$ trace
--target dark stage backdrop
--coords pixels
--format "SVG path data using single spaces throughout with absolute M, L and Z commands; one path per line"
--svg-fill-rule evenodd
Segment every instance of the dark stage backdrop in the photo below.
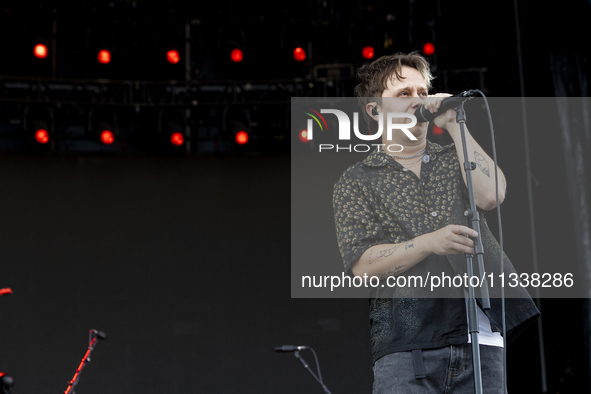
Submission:
M 110 338 L 99 342 L 82 374 L 78 393 L 290 393 L 315 392 L 317 383 L 291 354 L 276 354 L 272 348 L 284 344 L 310 345 L 317 350 L 326 382 L 335 392 L 368 392 L 372 389 L 366 300 L 291 300 L 290 295 L 290 250 L 289 157 L 197 159 L 1 157 L 0 162 L 0 205 L 3 209 L 0 229 L 1 287 L 12 287 L 14 295 L 0 299 L 0 370 L 10 373 L 16 380 L 14 393 L 62 393 L 86 350 L 89 328 L 105 331 Z M 313 356 L 302 353 L 313 366 Z
M 15 294 L 0 299 L 0 369 L 13 375 L 16 381 L 14 393 L 62 393 L 86 350 L 89 328 L 105 331 L 110 339 L 99 342 L 77 388 L 79 393 L 321 393 L 319 386 L 290 354 L 276 354 L 272 347 L 284 344 L 310 345 L 318 352 L 325 381 L 333 393 L 371 393 L 372 376 L 366 299 L 310 300 L 290 299 L 290 157 L 195 158 L 181 159 L 136 157 L 118 158 L 14 157 L 0 157 L 0 287 L 11 287 Z M 563 179 L 560 159 L 553 160 L 552 168 L 544 167 L 546 155 L 537 156 L 538 205 L 541 210 L 539 241 L 544 271 L 556 272 L 556 264 L 568 262 L 568 255 L 556 251 L 556 239 L 569 247 L 569 223 L 553 206 L 561 204 Z M 567 305 L 561 301 L 546 307 L 548 355 L 551 384 L 569 393 L 583 377 L 576 366 L 580 347 L 563 346 L 564 328 L 569 327 L 569 340 L 582 342 L 577 300 Z M 527 265 L 528 259 L 523 246 L 515 246 L 517 240 L 528 243 L 523 183 L 523 157 L 516 151 L 507 156 L 503 167 L 511 184 L 505 211 L 509 255 Z M 509 351 L 509 387 L 520 392 L 540 392 L 536 331 L 531 328 Z M 501 146 L 509 139 L 519 145 L 515 136 L 500 137 Z M 338 252 L 332 233 L 329 247 Z M 332 223 L 324 223 L 328 232 L 334 231 Z M 549 146 L 537 146 L 536 151 L 545 152 Z M 313 356 L 302 353 L 313 366 Z

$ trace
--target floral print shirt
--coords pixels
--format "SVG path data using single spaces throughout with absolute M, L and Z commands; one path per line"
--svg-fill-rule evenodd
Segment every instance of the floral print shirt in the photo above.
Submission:
M 421 165 L 420 178 L 412 171 L 407 171 L 386 152 L 375 150 L 364 160 L 348 168 L 334 187 L 333 204 L 338 243 L 345 270 L 351 275 L 351 265 L 369 248 L 378 244 L 398 244 L 437 230 L 449 224 L 469 225 L 465 215 L 469 205 L 467 201 L 468 193 L 461 174 L 461 168 L 454 145 L 441 146 L 427 141 L 427 149 Z M 463 288 L 439 288 L 435 294 L 423 289 L 384 286 L 373 289 L 370 301 L 370 323 L 373 361 L 392 352 L 440 347 L 467 342 L 467 323 Z M 521 332 L 539 314 L 527 292 L 518 288 L 506 298 L 507 312 L 507 331 L 509 336 Z M 426 277 L 432 274 L 453 276 L 466 274 L 466 262 L 463 254 L 443 256 L 433 254 L 402 274 Z M 486 272 L 500 272 L 501 250 L 485 222 L 481 221 L 481 232 L 485 254 L 484 259 Z M 501 305 L 497 289 L 491 289 L 491 310 L 485 311 L 493 331 L 500 332 L 502 322 L 500 313 Z M 503 254 L 504 272 L 516 272 L 509 259 Z

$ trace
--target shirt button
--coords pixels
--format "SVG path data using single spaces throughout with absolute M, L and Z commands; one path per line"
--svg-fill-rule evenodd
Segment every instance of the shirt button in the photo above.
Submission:
M 425 184 L 425 182 L 422 182 L 423 187 Z
M 433 211 L 432 213 L 431 211 L 431 216 L 435 217 L 438 216 L 438 212 L 437 211 Z

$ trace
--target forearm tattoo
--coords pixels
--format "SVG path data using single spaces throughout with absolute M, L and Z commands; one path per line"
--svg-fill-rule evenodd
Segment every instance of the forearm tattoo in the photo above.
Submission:
M 406 242 L 405 245 L 405 250 L 408 250 L 410 248 L 414 248 L 414 239 L 410 239 L 412 240 Z
M 490 177 L 489 169 L 489 165 L 485 157 L 481 154 L 476 151 L 474 153 L 474 157 L 477 165 L 483 173 L 489 177 Z
M 383 250 L 377 253 L 376 257 L 380 258 L 381 257 L 388 257 L 390 256 L 398 249 L 399 245 L 397 245 L 393 247 L 388 249 Z
M 405 266 L 404 264 L 396 267 L 396 268 L 385 273 L 380 274 L 377 276 L 381 279 L 384 279 L 390 276 L 396 275 L 396 274 L 400 273 Z

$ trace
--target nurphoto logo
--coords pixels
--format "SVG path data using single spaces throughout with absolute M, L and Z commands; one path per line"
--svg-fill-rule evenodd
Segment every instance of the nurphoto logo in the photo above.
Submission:
M 322 131 L 328 131 L 328 126 L 326 121 L 322 114 L 332 114 L 337 117 L 338 125 L 338 137 L 339 141 L 351 141 L 351 122 L 349 116 L 343 111 L 336 109 L 320 109 L 320 112 L 308 107 L 303 107 L 307 111 L 303 113 L 311 117 L 307 121 L 307 140 L 313 140 L 314 132 L 314 121 Z M 386 115 L 386 135 L 388 140 L 392 140 L 392 134 L 394 130 L 401 130 L 411 140 L 415 141 L 418 139 L 408 130 L 417 124 L 417 119 L 414 114 L 408 113 L 388 112 Z M 378 123 L 378 129 L 376 133 L 371 135 L 363 134 L 359 131 L 359 112 L 353 112 L 353 132 L 358 139 L 365 141 L 374 141 L 382 138 L 384 131 L 384 117 L 380 116 Z M 383 144 L 363 144 L 347 145 L 319 144 L 318 148 L 320 152 L 330 150 L 354 152 L 369 152 L 372 146 L 380 148 Z M 393 153 L 403 151 L 403 146 L 398 144 L 391 144 L 387 146 L 387 150 Z M 410 120 L 410 122 L 404 123 L 394 123 L 400 122 L 401 118 Z

